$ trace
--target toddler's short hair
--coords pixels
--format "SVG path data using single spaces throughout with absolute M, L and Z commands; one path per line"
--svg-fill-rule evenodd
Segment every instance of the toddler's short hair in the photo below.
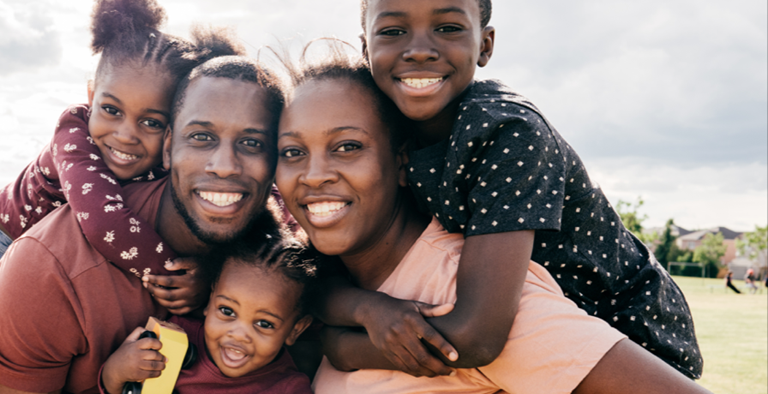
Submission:
M 484 29 L 489 23 L 491 18 L 492 10 L 492 0 L 477 0 L 480 10 L 481 25 L 481 29 Z M 364 31 L 366 31 L 366 19 L 369 0 L 361 0 L 361 25 Z

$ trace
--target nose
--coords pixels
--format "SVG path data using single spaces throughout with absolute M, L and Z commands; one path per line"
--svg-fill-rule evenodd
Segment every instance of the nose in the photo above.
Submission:
M 327 155 L 310 155 L 304 172 L 300 177 L 300 182 L 312 188 L 318 188 L 327 183 L 335 183 L 338 179 L 338 174 L 333 167 Z
M 206 166 L 206 172 L 213 174 L 220 178 L 226 178 L 241 175 L 243 169 L 237 154 L 230 143 L 226 143 L 226 141 L 221 141 L 214 149 L 211 153 Z
M 127 145 L 132 145 L 138 143 L 139 139 L 138 138 L 139 129 L 138 131 L 138 125 L 132 123 L 132 122 L 125 121 L 118 125 L 113 133 L 113 136 L 119 143 Z
M 423 63 L 430 61 L 435 61 L 439 59 L 440 55 L 432 39 L 426 34 L 413 33 L 413 37 L 408 44 L 403 53 L 403 59 L 410 62 Z
M 248 333 L 248 329 L 243 326 L 243 324 L 238 324 L 236 321 L 230 328 L 227 332 L 228 336 L 239 342 L 244 343 L 251 343 L 251 338 Z

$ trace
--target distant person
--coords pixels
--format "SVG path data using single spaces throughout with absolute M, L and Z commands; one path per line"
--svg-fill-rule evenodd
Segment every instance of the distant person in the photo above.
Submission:
M 741 292 L 734 286 L 732 282 L 733 272 L 729 271 L 725 278 L 725 283 L 726 287 L 731 289 L 735 292 L 739 294 L 741 294 Z
M 755 282 L 756 278 L 755 276 L 754 269 L 753 268 L 749 268 L 746 273 L 744 278 L 745 284 L 749 289 L 749 293 L 753 294 L 758 290 L 758 286 Z

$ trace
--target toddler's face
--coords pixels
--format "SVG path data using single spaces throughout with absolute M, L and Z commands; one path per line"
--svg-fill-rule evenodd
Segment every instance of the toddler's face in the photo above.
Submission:
M 89 90 L 89 103 L 91 107 L 91 116 L 89 122 L 89 132 L 100 151 L 103 160 L 119 180 L 127 180 L 143 174 L 161 163 L 162 155 L 163 134 L 169 121 L 173 89 L 172 80 L 164 73 L 160 73 L 152 67 L 133 67 L 129 65 L 111 66 L 96 82 L 93 90 Z
M 239 377 L 259 369 L 273 361 L 285 344 L 291 345 L 312 320 L 309 316 L 299 319 L 297 305 L 302 289 L 301 285 L 286 278 L 282 273 L 273 271 L 267 272 L 260 268 L 229 261 L 225 265 L 205 312 L 205 340 L 208 353 L 221 372 L 228 377 Z
M 288 208 L 308 235 L 316 249 L 329 255 L 346 255 L 360 253 L 379 241 L 392 223 L 396 205 L 399 201 L 398 184 L 405 185 L 405 178 L 392 151 L 387 130 L 381 120 L 370 93 L 348 81 L 332 79 L 308 82 L 296 89 L 293 100 L 286 106 L 280 121 L 278 141 L 279 160 L 276 176 L 276 183 Z
M 417 121 L 430 121 L 444 114 L 453 116 L 451 106 L 472 82 L 477 65 L 484 66 L 487 62 L 493 47 L 493 28 L 481 29 L 480 9 L 477 0 L 372 0 L 367 11 L 365 39 L 368 57 L 376 83 L 397 105 L 406 116 Z

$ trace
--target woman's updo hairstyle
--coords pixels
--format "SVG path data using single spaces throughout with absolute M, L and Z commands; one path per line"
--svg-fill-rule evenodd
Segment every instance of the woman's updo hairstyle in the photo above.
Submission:
M 387 128 L 390 134 L 390 141 L 393 151 L 397 152 L 407 140 L 408 132 L 412 127 L 412 121 L 402 114 L 394 102 L 379 89 L 374 80 L 369 67 L 364 58 L 358 54 L 351 55 L 344 48 L 354 48 L 351 44 L 334 38 L 321 38 L 312 41 L 305 46 L 297 64 L 287 61 L 288 55 L 279 56 L 286 69 L 292 83 L 293 90 L 310 81 L 339 80 L 345 80 L 356 84 L 366 90 L 372 97 L 381 120 Z M 316 60 L 307 60 L 308 49 L 318 42 L 326 43 L 328 53 Z
M 165 10 L 154 0 L 96 0 L 93 10 L 91 27 L 92 37 L 91 47 L 94 54 L 102 53 L 96 72 L 95 81 L 110 67 L 130 62 L 137 62 L 142 66 L 153 64 L 169 74 L 174 80 L 174 84 L 196 66 L 214 57 L 245 54 L 245 50 L 234 38 L 228 30 L 221 28 L 195 28 L 192 32 L 192 41 L 160 32 L 159 28 L 166 20 Z

